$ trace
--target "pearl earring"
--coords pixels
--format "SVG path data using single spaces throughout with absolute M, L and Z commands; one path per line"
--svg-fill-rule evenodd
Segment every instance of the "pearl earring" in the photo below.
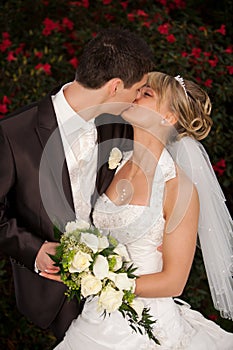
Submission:
M 161 122 L 162 126 L 163 125 L 166 123 L 166 119 L 162 119 Z

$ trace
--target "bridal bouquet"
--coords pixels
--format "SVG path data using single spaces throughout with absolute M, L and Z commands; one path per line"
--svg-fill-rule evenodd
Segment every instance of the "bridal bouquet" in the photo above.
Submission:
M 67 287 L 66 295 L 70 298 L 76 297 L 80 300 L 89 297 L 98 297 L 98 310 L 106 314 L 119 310 L 128 321 L 131 327 L 142 334 L 146 333 L 150 339 L 159 344 L 153 333 L 152 328 L 155 322 L 149 313 L 149 309 L 144 307 L 143 303 L 135 297 L 134 293 L 136 276 L 134 274 L 136 269 L 131 262 L 125 246 L 109 235 L 104 237 L 97 228 L 92 227 L 87 223 L 83 221 L 76 221 L 67 223 L 64 234 L 60 238 L 60 244 L 57 248 L 56 254 L 51 256 L 56 265 L 60 268 L 61 279 Z

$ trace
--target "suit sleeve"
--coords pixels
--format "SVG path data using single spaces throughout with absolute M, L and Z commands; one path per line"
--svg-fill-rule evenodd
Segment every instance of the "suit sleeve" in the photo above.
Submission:
M 18 226 L 14 207 L 15 185 L 18 180 L 15 168 L 15 163 L 13 154 L 11 150 L 10 144 L 0 125 L 0 199 L 0 250 L 14 259 L 19 263 L 29 268 L 29 269 L 34 270 L 34 264 L 37 253 L 43 242 L 43 240 L 29 232 L 26 227 L 22 227 Z

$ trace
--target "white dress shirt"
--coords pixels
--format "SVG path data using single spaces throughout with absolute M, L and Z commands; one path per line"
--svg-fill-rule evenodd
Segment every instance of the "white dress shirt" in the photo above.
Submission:
M 66 100 L 63 91 L 69 83 L 64 85 L 61 89 L 52 99 L 62 141 L 70 179 L 76 218 L 88 221 L 91 208 L 90 200 L 95 186 L 97 167 L 97 132 L 93 119 L 87 122 L 73 110 Z

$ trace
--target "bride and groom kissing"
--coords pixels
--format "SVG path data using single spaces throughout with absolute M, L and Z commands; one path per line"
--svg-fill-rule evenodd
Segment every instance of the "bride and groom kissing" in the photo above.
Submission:
M 51 328 L 60 343 L 57 349 L 134 349 L 141 346 L 152 346 L 148 339 L 127 329 L 118 315 L 102 320 L 91 303 L 80 304 L 75 300 L 68 302 L 65 296 L 65 286 L 56 280 L 58 271 L 48 254 L 54 254 L 57 244 L 53 229 L 54 221 L 58 221 L 61 226 L 77 217 L 86 220 L 91 220 L 104 230 L 110 229 L 124 241 L 121 232 L 127 232 L 129 239 L 126 243 L 132 258 L 141 272 L 136 285 L 135 294 L 147 301 L 157 321 L 155 331 L 161 342 L 160 349 L 171 348 L 182 345 L 184 349 L 195 349 L 201 344 L 203 349 L 214 348 L 230 349 L 232 336 L 184 305 L 177 305 L 172 297 L 179 296 L 186 283 L 194 255 L 198 228 L 199 207 L 198 190 L 184 173 L 177 168 L 170 154 L 165 148 L 171 130 L 176 131 L 178 136 L 199 140 L 207 136 L 211 126 L 210 112 L 211 105 L 207 95 L 194 83 L 185 81 L 180 77 L 173 78 L 161 73 L 148 73 L 154 70 L 153 56 L 147 44 L 135 34 L 123 29 L 109 29 L 101 32 L 85 46 L 73 81 L 54 90 L 42 100 L 18 111 L 0 123 L 0 138 L 2 157 L 0 168 L 1 225 L 0 238 L 0 248 L 11 257 L 18 309 L 33 322 L 42 328 Z M 110 170 L 108 164 L 109 154 L 115 146 L 125 155 L 119 167 Z M 232 316 L 233 310 L 225 310 L 229 305 L 222 305 L 220 297 L 220 310 Z M 197 116 L 201 124 L 201 128 L 189 128 Z M 119 325 L 119 332 L 113 337 L 115 325 Z M 109 329 L 105 339 L 101 333 Z M 162 244 L 162 252 L 156 249 Z M 125 336 L 119 337 L 122 331 Z M 132 152 L 132 138 L 134 143 Z

